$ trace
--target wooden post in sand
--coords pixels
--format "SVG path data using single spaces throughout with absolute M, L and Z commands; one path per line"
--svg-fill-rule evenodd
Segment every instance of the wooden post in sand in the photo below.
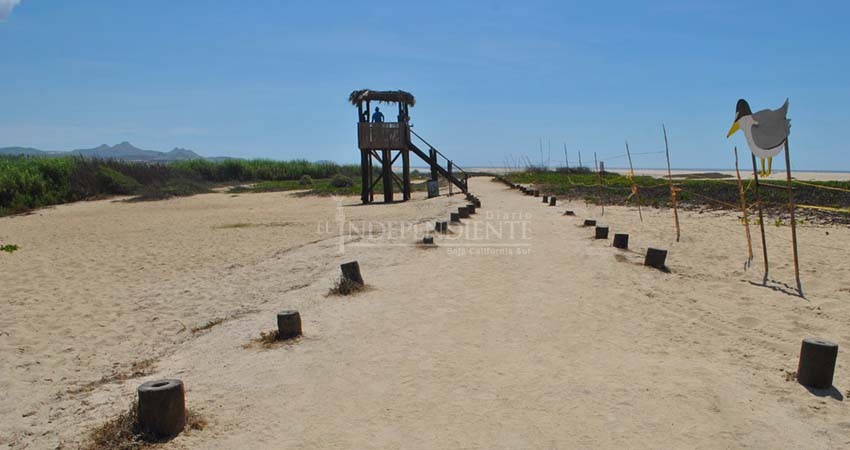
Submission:
M 820 389 L 826 389 L 831 387 L 835 368 L 838 350 L 838 346 L 834 343 L 819 339 L 814 339 L 808 338 L 803 340 L 799 358 L 799 363 L 797 373 L 797 380 L 802 385 Z
M 640 194 L 639 193 L 637 184 L 633 181 L 634 173 L 633 166 L 629 146 L 627 140 L 625 143 L 628 159 L 630 167 L 630 171 L 629 180 L 633 183 L 632 190 L 632 195 L 637 198 L 637 206 L 639 214 L 640 221 L 642 222 L 642 215 Z
M 596 226 L 595 229 L 595 239 L 608 239 L 609 229 L 607 226 Z
M 599 186 L 599 198 L 601 206 L 601 215 L 604 216 L 605 208 L 604 210 L 603 189 L 603 185 L 602 172 L 599 168 L 599 165 L 597 161 L 597 155 L 594 151 L 594 158 L 595 168 L 597 172 L 598 176 Z
M 300 336 L 302 333 L 302 328 L 300 315 L 298 311 L 289 310 L 278 313 L 277 317 L 278 335 L 277 340 L 285 340 Z
M 662 270 L 666 270 L 666 264 L 667 250 L 652 248 L 648 248 L 646 253 L 644 265 L 653 267 Z
M 746 195 L 739 169 L 737 146 L 734 149 L 736 173 L 740 196 L 741 200 L 742 218 L 745 228 L 745 233 L 748 246 L 748 259 L 745 267 L 749 267 L 753 259 L 753 254 L 747 207 L 746 204 Z
M 343 278 L 355 283 L 362 285 L 365 284 L 361 274 L 359 264 L 357 261 L 354 261 L 340 265 Z
M 614 233 L 613 246 L 619 249 L 628 249 L 628 244 L 629 236 L 628 234 Z
M 787 186 L 790 218 L 791 224 L 793 257 L 795 272 L 795 276 L 798 292 L 802 297 L 803 293 L 799 271 L 798 252 L 796 227 L 795 212 L 795 206 L 794 202 L 790 162 L 790 156 L 788 139 L 786 138 L 784 146 L 786 163 Z
M 186 421 L 185 396 L 184 386 L 181 380 L 173 379 L 165 379 L 146 382 L 138 387 L 138 400 L 137 409 L 138 425 L 144 433 L 152 436 L 157 439 L 166 439 L 178 435 L 184 428 Z
M 667 139 L 666 126 L 662 125 L 665 143 L 665 148 L 667 164 L 669 185 L 671 194 L 671 198 L 674 214 L 674 220 L 676 232 L 676 241 L 679 242 L 680 238 L 680 230 L 677 207 L 677 188 L 674 187 L 672 179 L 669 151 L 668 138 Z
M 759 184 L 758 172 L 755 155 L 751 153 L 754 178 L 754 191 L 757 207 L 763 252 L 764 268 L 763 284 L 767 284 L 769 273 L 769 265 L 764 226 L 764 222 L 762 204 L 760 199 Z

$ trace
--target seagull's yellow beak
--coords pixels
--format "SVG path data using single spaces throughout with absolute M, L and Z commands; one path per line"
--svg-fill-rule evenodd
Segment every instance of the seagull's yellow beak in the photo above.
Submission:
M 740 128 L 738 123 L 737 121 L 733 123 L 729 130 L 727 134 L 727 138 L 731 137 L 734 133 L 740 130 Z

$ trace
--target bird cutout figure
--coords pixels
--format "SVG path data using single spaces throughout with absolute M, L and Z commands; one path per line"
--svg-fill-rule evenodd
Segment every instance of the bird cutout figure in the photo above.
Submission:
M 747 101 L 743 99 L 739 99 L 736 106 L 736 114 L 735 119 L 728 133 L 727 138 L 732 136 L 737 130 L 742 130 L 746 138 L 749 148 L 754 155 L 760 158 L 762 167 L 761 176 L 770 176 L 772 169 L 772 158 L 782 150 L 790 132 L 790 121 L 787 117 L 789 103 L 788 98 L 779 109 L 775 110 L 766 109 L 753 114 Z

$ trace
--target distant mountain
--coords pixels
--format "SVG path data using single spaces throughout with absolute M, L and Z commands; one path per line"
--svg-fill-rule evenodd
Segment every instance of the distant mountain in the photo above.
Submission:
M 22 147 L 8 147 L 6 148 L 0 148 L 0 155 L 13 155 L 36 156 L 47 156 L 51 153 L 40 150 L 34 148 Z
M 140 149 L 125 141 L 119 144 L 112 146 L 104 144 L 94 148 L 86 149 L 78 149 L 67 152 L 50 152 L 28 147 L 14 147 L 0 148 L 0 155 L 19 155 L 39 157 L 66 156 L 78 156 L 90 158 L 116 159 L 129 161 L 150 162 L 166 162 L 199 159 L 206 159 L 191 150 L 180 148 L 175 148 L 168 152 L 163 152 Z M 222 158 L 209 158 L 218 160 Z

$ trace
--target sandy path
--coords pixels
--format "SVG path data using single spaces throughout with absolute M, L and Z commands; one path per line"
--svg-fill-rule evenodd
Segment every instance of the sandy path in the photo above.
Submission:
M 75 290 L 67 303 L 106 327 L 101 329 L 70 322 L 68 334 L 84 332 L 75 345 L 105 344 L 104 356 L 127 364 L 153 354 L 158 358 L 154 374 L 51 400 L 63 383 L 80 384 L 79 377 L 49 384 L 36 380 L 20 385 L 21 376 L 45 377 L 45 370 L 32 362 L 46 357 L 63 359 L 52 367 L 69 371 L 67 358 L 82 358 L 76 368 L 96 376 L 108 367 L 88 350 L 63 351 L 44 336 L 25 329 L 54 310 L 35 310 L 42 302 L 32 301 L 13 311 L 14 322 L 4 310 L 2 326 L 15 334 L 0 337 L 0 351 L 23 369 L 4 369 L 4 406 L 0 433 L 13 432 L 12 448 L 42 448 L 63 439 L 71 446 L 82 431 L 127 407 L 140 381 L 174 375 L 186 381 L 188 403 L 211 421 L 208 430 L 183 434 L 166 448 L 838 448 L 850 445 L 850 418 L 843 398 L 850 372 L 841 352 L 834 384 L 840 389 L 821 397 L 786 379 L 786 371 L 795 371 L 800 338 L 814 334 L 850 346 L 849 229 L 804 226 L 800 234 L 807 301 L 751 283 L 760 280 L 758 261 L 746 272 L 743 232 L 730 213 L 682 214 L 683 242 L 673 243 L 671 214 L 666 210 L 645 210 L 643 224 L 631 208 L 607 208 L 603 219 L 598 208 L 576 203 L 553 208 L 480 178 L 471 185 L 485 207 L 432 250 L 388 244 L 410 244 L 410 237 L 350 242 L 340 256 L 337 239 L 322 239 L 312 223 L 293 228 L 288 241 L 276 227 L 214 229 L 197 225 L 211 221 L 206 211 L 193 220 L 192 204 L 232 201 L 222 195 L 182 200 L 169 212 L 148 211 L 135 221 L 186 246 L 155 256 L 165 278 L 189 258 L 209 261 L 159 289 L 144 277 L 136 291 L 123 292 L 112 279 L 104 283 L 111 291 L 146 298 L 139 311 L 116 310 L 102 322 L 96 312 L 112 303 L 108 293 L 94 306 Z M 266 209 L 283 209 L 298 217 L 334 217 L 334 204 L 266 194 L 240 197 L 221 207 L 220 222 L 234 223 L 246 204 L 257 209 L 256 222 L 270 222 Z M 446 215 L 454 198 L 346 210 L 346 219 L 419 220 Z M 268 350 L 242 348 L 261 331 L 273 328 L 275 311 L 290 308 L 301 310 L 306 336 L 295 345 Z M 352 298 L 324 297 L 340 262 L 358 259 L 371 289 Z M 616 231 L 630 232 L 634 253 L 615 251 L 608 242 L 590 240 L 591 230 L 576 226 L 585 217 L 599 218 Z M 773 278 L 792 283 L 786 228 L 769 228 Z M 198 324 L 222 314 L 245 313 L 196 335 L 159 325 L 175 317 Z M 638 265 L 647 245 L 669 248 L 670 275 Z M 22 234 L 37 216 L 3 222 L 2 234 Z M 139 205 L 82 203 L 114 219 L 114 209 Z M 514 237 L 483 233 L 486 225 L 503 229 L 513 223 Z M 227 248 L 239 248 L 236 258 L 203 246 L 215 241 Z M 91 284 L 99 273 L 96 264 L 75 276 Z M 123 264 L 125 253 L 105 255 L 109 267 Z M 18 275 L 42 267 L 35 262 L 10 269 Z M 70 222 L 85 213 L 60 209 L 45 214 L 64 213 Z M 42 272 L 48 288 L 64 279 Z M 18 412 L 31 406 L 36 414 L 23 419 Z M 566 207 L 578 212 L 577 219 L 560 215 Z M 23 397 L 28 388 L 35 391 L 36 401 Z M 133 345 L 113 342 L 124 335 Z M 171 299 L 158 301 L 149 290 Z M 145 318 L 128 325 L 137 313 Z M 53 413 L 56 403 L 67 410 Z M 150 217 L 171 217 L 163 223 Z M 29 350 L 16 355 L 17 345 Z

